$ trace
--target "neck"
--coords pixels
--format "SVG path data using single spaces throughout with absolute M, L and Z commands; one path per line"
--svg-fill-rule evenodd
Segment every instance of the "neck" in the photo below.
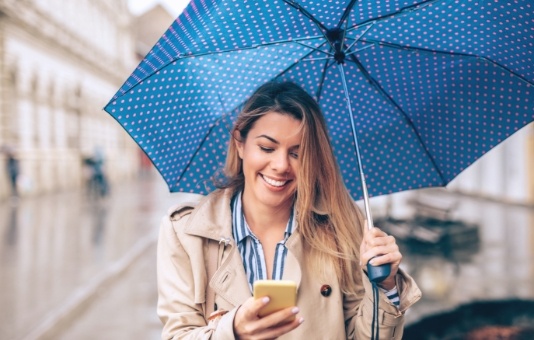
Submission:
M 262 233 L 266 230 L 277 230 L 281 229 L 285 231 L 290 215 L 292 207 L 291 205 L 286 205 L 283 207 L 274 208 L 262 206 L 249 207 L 244 201 L 243 203 L 243 211 L 248 225 L 255 234 Z

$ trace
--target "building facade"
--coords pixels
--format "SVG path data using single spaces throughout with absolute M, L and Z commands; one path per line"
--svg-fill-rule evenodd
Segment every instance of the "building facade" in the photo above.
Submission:
M 111 182 L 130 177 L 136 173 L 139 165 L 139 149 L 123 129 L 102 109 L 136 66 L 135 43 L 132 28 L 133 19 L 129 12 L 126 0 L 0 0 L 0 146 L 14 150 L 20 164 L 19 191 L 22 195 L 31 195 L 82 186 L 86 176 L 82 160 L 98 150 L 104 155 L 106 172 Z M 9 187 L 4 165 L 0 169 L 0 199 L 9 196 Z

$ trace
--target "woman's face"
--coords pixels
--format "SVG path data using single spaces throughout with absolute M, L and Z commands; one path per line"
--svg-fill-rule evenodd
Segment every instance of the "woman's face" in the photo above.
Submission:
M 247 136 L 246 140 L 242 142 L 236 141 L 237 148 L 239 156 L 242 160 L 245 183 L 243 197 L 248 209 L 256 207 L 261 208 L 290 208 L 293 202 L 295 192 L 297 188 L 297 176 L 299 164 L 299 147 L 302 135 L 301 128 L 301 122 L 291 116 L 273 112 L 269 112 L 257 120 Z

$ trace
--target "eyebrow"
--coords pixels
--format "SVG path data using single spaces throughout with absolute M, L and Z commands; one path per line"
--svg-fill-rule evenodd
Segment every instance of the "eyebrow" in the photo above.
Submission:
M 267 139 L 276 144 L 281 144 L 277 140 L 269 136 L 265 135 L 260 135 L 255 138 L 257 139 L 262 138 L 262 137 Z
M 273 138 L 269 136 L 265 135 L 260 135 L 256 137 L 256 139 L 263 138 L 265 138 L 278 145 L 280 144 L 280 142 Z M 291 147 L 293 148 L 300 148 L 300 145 L 295 145 L 293 146 Z

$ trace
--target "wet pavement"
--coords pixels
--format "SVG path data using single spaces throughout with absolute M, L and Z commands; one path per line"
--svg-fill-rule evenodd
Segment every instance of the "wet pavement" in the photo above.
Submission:
M 129 322 L 137 328 L 154 318 L 155 308 L 154 292 L 155 284 L 154 268 L 155 244 L 160 219 L 171 204 L 179 200 L 178 196 L 169 194 L 165 185 L 158 175 L 114 186 L 111 195 L 102 200 L 89 199 L 81 190 L 21 199 L 17 202 L 9 201 L 0 202 L 0 306 L 0 339 L 57 339 L 62 331 L 85 320 L 101 294 L 109 294 L 113 288 L 125 281 L 128 290 L 133 294 L 124 306 L 124 317 L 137 306 L 153 310 L 130 318 Z M 106 321 L 118 323 L 113 328 L 121 329 L 119 310 L 117 315 L 92 321 L 96 324 Z M 82 338 L 110 338 L 107 331 L 98 336 L 99 324 Z M 152 294 L 148 302 L 135 293 L 135 289 L 143 290 L 143 285 Z M 142 270 L 142 275 L 126 280 L 132 269 L 133 274 Z M 105 299 L 114 304 L 115 299 L 120 300 L 120 293 Z M 137 339 L 151 338 L 140 334 Z
M 169 194 L 163 181 L 157 175 L 113 187 L 112 196 L 100 202 L 88 200 L 82 192 L 68 192 L 21 200 L 16 204 L 6 201 L 0 203 L 0 306 L 0 339 L 159 339 L 161 325 L 156 315 L 155 246 L 160 218 L 171 204 L 178 202 L 183 196 Z M 534 300 L 534 208 L 460 197 L 442 190 L 424 191 L 426 195 L 443 197 L 457 202 L 454 217 L 479 226 L 477 242 L 464 244 L 461 249 L 451 249 L 445 253 L 435 249 L 431 251 L 403 245 L 403 266 L 416 279 L 425 296 L 406 315 L 408 325 L 427 316 L 450 310 L 467 302 L 510 299 Z

